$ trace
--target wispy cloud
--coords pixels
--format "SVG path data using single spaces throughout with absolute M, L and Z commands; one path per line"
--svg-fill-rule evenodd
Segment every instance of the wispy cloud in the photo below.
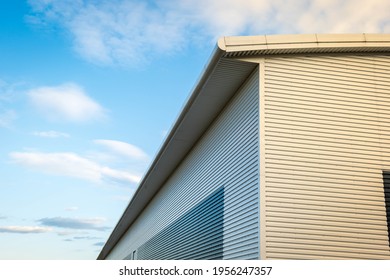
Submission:
M 73 235 L 78 234 L 78 231 L 76 230 L 62 230 L 54 232 L 59 236 L 69 236 Z
M 105 147 L 106 148 L 110 151 L 118 155 L 140 160 L 144 161 L 148 160 L 148 156 L 143 150 L 136 146 L 125 142 L 113 140 L 96 139 L 98 140 L 94 140 L 94 143 Z
M 68 83 L 53 87 L 44 86 L 32 89 L 28 91 L 28 95 L 33 105 L 46 117 L 51 120 L 60 121 L 81 122 L 85 122 L 93 120 L 105 119 L 105 110 L 102 106 L 87 95 L 81 87 L 73 83 Z
M 57 24 L 68 31 L 72 37 L 75 50 L 84 58 L 95 63 L 106 64 L 138 63 L 153 54 L 160 55 L 183 49 L 191 42 L 212 42 L 219 36 L 232 35 L 281 33 L 364 33 L 390 32 L 390 19 L 387 14 L 390 9 L 390 2 L 386 0 L 340 0 L 298 0 L 294 1 L 280 0 L 269 1 L 265 0 L 224 0 L 203 0 L 141 1 L 130 0 L 102 1 L 84 0 L 80 1 L 64 0 L 60 1 L 35 0 L 30 2 L 33 11 L 28 17 L 30 22 L 49 25 L 53 23 Z
M 43 218 L 37 221 L 40 223 L 45 226 L 57 227 L 62 228 L 82 230 L 89 230 L 104 231 L 110 228 L 102 225 L 105 221 L 105 219 L 101 218 L 76 218 L 58 217 L 54 217 L 52 218 Z
M 72 211 L 70 212 L 74 211 L 77 211 L 79 208 L 75 206 L 71 206 L 73 207 L 69 207 L 65 208 L 65 211 Z
M 76 236 L 72 238 L 75 240 L 92 240 L 101 239 L 101 238 L 93 236 Z
M 11 102 L 15 100 L 20 92 L 24 88 L 25 84 L 24 82 L 11 82 L 1 79 L 0 80 L 0 102 Z
M 160 10 L 159 3 L 153 3 L 146 1 L 121 0 L 112 2 L 108 1 L 53 1 L 40 0 L 29 2 L 34 12 L 27 17 L 30 22 L 46 26 L 51 23 L 57 23 L 71 33 L 75 50 L 86 59 L 92 62 L 100 64 L 123 64 L 143 61 L 148 51 L 157 51 L 161 54 L 178 48 L 181 44 L 183 39 L 181 35 L 182 31 L 181 25 L 176 21 L 180 20 L 168 11 Z
M 100 247 L 104 246 L 105 242 L 96 242 L 98 243 L 94 243 L 93 246 L 97 246 Z
M 15 111 L 11 109 L 7 109 L 2 112 L 0 112 L 0 127 L 7 128 L 11 127 L 13 121 L 17 119 L 17 115 L 16 111 Z
M 12 128 L 15 120 L 18 119 L 19 115 L 16 109 L 15 103 L 18 99 L 21 92 L 23 92 L 24 86 L 25 86 L 23 82 L 19 82 L 15 83 L 10 82 L 0 79 L 0 127 L 7 128 Z
M 7 217 L 6 216 L 0 215 L 0 220 L 3 219 L 7 219 Z
M 54 153 L 32 152 L 13 152 L 8 154 L 13 162 L 20 165 L 47 173 L 57 175 L 73 177 L 87 180 L 95 182 L 112 181 L 134 183 L 138 183 L 140 180 L 140 176 L 131 173 L 126 171 L 113 169 L 98 163 L 74 153 Z
M 29 226 L 0 226 L 0 233 L 17 233 L 21 234 L 38 233 L 44 233 L 52 231 L 53 230 L 49 227 Z
M 59 137 L 69 138 L 70 136 L 69 134 L 62 132 L 51 130 L 47 131 L 34 131 L 32 134 L 35 136 L 47 138 L 61 138 Z

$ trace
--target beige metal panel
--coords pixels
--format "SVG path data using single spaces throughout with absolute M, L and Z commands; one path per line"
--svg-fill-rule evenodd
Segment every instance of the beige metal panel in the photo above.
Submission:
M 268 217 L 275 217 L 269 220 L 276 221 L 288 222 L 292 219 L 301 219 L 314 224 L 328 225 L 344 223 L 346 224 L 350 223 L 357 226 L 365 225 L 366 227 L 375 228 L 382 226 L 381 219 L 376 218 L 374 214 L 364 214 L 346 213 L 346 215 L 342 215 L 343 213 L 342 211 L 333 213 L 329 213 L 325 211 L 317 211 L 306 209 L 297 209 L 294 211 L 287 211 L 287 209 L 292 209 L 290 208 L 284 209 L 274 209 L 274 211 L 269 211 Z M 316 216 L 320 216 L 323 221 L 317 221 Z
M 307 248 L 310 246 L 311 248 L 315 247 L 319 249 L 325 249 L 325 248 L 329 249 L 333 246 L 333 250 L 337 250 L 341 249 L 343 251 L 361 253 L 366 253 L 377 254 L 378 252 L 384 244 L 374 244 L 362 242 L 356 242 L 356 240 L 347 239 L 339 240 L 329 240 L 325 241 L 321 239 L 311 238 L 309 237 L 314 245 L 307 245 L 307 240 L 302 238 L 286 238 L 282 236 L 280 237 L 270 237 L 269 240 L 270 244 L 275 243 L 275 244 L 282 243 L 286 244 L 286 247 L 293 246 L 299 248 Z M 347 243 L 352 244 L 356 247 L 352 250 L 348 248 L 343 248 Z
M 375 73 L 381 77 L 388 74 L 390 72 L 387 68 L 387 56 L 382 56 L 376 55 L 376 58 L 374 62 L 370 57 L 355 57 L 351 59 L 343 54 L 336 55 L 336 53 L 333 57 L 333 61 L 329 61 L 326 57 L 322 56 L 314 55 L 302 57 L 299 61 L 294 59 L 294 56 L 280 58 L 280 61 L 277 57 L 273 58 L 274 60 L 274 65 L 271 67 L 278 67 L 278 65 L 284 65 L 288 64 L 294 66 L 305 68 L 316 67 L 316 69 L 333 69 L 337 72 L 344 72 L 343 74 L 346 75 L 356 73 L 367 72 L 368 75 Z M 368 63 L 375 63 L 375 68 L 364 66 Z M 342 71 L 347 69 L 348 73 Z M 336 62 L 337 64 L 332 63 Z
M 321 91 L 326 90 L 329 95 L 334 96 L 334 93 L 343 92 L 347 94 L 351 92 L 356 94 L 356 98 L 361 99 L 365 99 L 371 96 L 375 96 L 381 93 L 386 97 L 386 90 L 383 91 L 374 87 L 374 90 L 367 89 L 362 93 L 361 88 L 343 87 L 339 85 L 336 88 L 333 83 L 331 84 L 323 84 L 317 83 L 319 84 L 313 83 L 312 85 L 302 82 L 290 90 L 293 92 L 300 92 L 308 95 L 312 94 L 316 94 L 317 91 Z M 289 86 L 291 82 L 287 81 L 278 81 L 277 77 L 276 75 L 276 79 L 274 83 L 272 83 L 272 78 L 268 79 L 267 90 L 271 88 L 275 90 L 281 88 L 279 89 L 283 89 Z M 344 97 L 339 95 L 340 98 L 348 98 L 348 95 Z M 321 98 L 321 96 L 318 97 Z
M 326 87 L 335 88 L 339 88 L 344 89 L 342 88 L 353 89 L 361 92 L 362 88 L 367 87 L 369 91 L 377 88 L 378 90 L 382 89 L 386 89 L 386 85 L 382 85 L 378 84 L 378 85 L 372 82 L 370 84 L 366 83 L 362 80 L 356 79 L 352 80 L 346 79 L 347 80 L 339 79 L 342 77 L 336 77 L 332 79 L 331 77 L 320 76 L 318 77 L 304 78 L 300 75 L 296 73 L 291 72 L 287 73 L 279 72 L 272 72 L 269 76 L 269 81 L 272 81 L 272 77 L 278 81 L 279 76 L 283 76 L 284 78 L 283 83 L 294 84 L 297 79 L 299 79 L 302 86 L 308 86 L 313 85 L 311 86 L 321 85 Z
M 381 70 L 388 71 L 387 66 L 387 54 L 383 55 L 375 54 L 376 56 L 375 61 L 372 60 L 370 55 L 366 56 L 356 56 L 352 57 L 352 55 L 346 56 L 344 52 L 343 54 L 332 54 L 332 61 L 328 60 L 327 56 L 321 55 L 311 55 L 301 56 L 301 60 L 296 61 L 293 56 L 285 56 L 281 58 L 288 63 L 301 64 L 303 63 L 308 65 L 315 64 L 315 66 L 328 65 L 330 66 L 336 62 L 338 64 L 334 65 L 335 69 L 357 69 L 361 68 L 366 69 L 368 68 L 367 72 L 376 72 L 380 74 Z M 361 63 L 366 63 L 370 62 L 375 64 L 375 68 L 366 67 L 366 65 Z M 277 60 L 277 57 L 273 58 Z
M 282 247 L 277 247 L 275 243 L 270 242 L 270 246 L 272 246 L 274 252 L 286 253 L 290 253 L 290 259 L 296 254 L 302 258 L 311 258 L 304 255 L 311 254 L 317 254 L 316 260 L 324 256 L 329 258 L 340 259 L 388 259 L 388 255 L 386 253 L 380 254 L 377 253 L 377 250 L 365 250 L 360 248 L 352 249 L 339 246 L 335 246 L 323 245 L 324 246 L 294 244 L 284 243 Z
M 274 85 L 272 88 L 268 86 L 268 90 L 273 92 L 276 95 L 266 99 L 268 100 L 284 98 L 287 98 L 291 100 L 297 100 L 316 101 L 319 105 L 323 104 L 327 104 L 329 98 L 332 98 L 333 102 L 341 104 L 344 103 L 354 103 L 361 106 L 359 107 L 363 107 L 379 104 L 378 105 L 383 107 L 382 103 L 378 104 L 380 102 L 387 102 L 387 95 L 380 96 L 375 91 L 371 94 L 366 91 L 359 96 L 356 96 L 353 98 L 346 96 L 339 96 L 341 91 L 331 91 L 328 87 L 324 87 L 321 91 L 321 89 L 306 88 L 300 87 L 299 89 L 291 90 L 288 86 L 284 85 Z M 350 90 L 346 90 L 342 92 L 346 94 L 357 92 Z M 327 90 L 327 96 L 320 96 L 324 89 Z M 290 94 L 286 94 L 286 88 L 290 92 L 294 92 L 293 96 Z M 367 117 L 363 118 L 365 119 L 359 118 L 360 121 L 366 121 Z M 353 113 L 347 118 L 354 118 Z M 376 97 L 377 101 L 374 101 L 372 97 Z M 325 111 L 324 114 L 328 114 Z
M 261 140 L 264 155 L 261 157 L 263 168 L 261 181 L 263 209 L 263 239 L 262 258 L 274 259 L 390 259 L 390 254 L 384 198 L 382 171 L 390 168 L 390 117 L 388 106 L 390 99 L 390 57 L 385 55 L 324 55 L 320 56 L 295 56 L 258 58 L 257 61 L 264 64 L 263 86 L 260 99 L 264 101 L 264 112 L 260 113 L 264 124 Z M 325 41 L 332 41 L 325 36 L 319 39 Z M 358 40 L 355 35 L 345 40 Z
M 363 223 L 377 223 L 382 220 L 376 215 L 379 213 L 361 213 L 341 211 L 333 211 L 331 215 L 327 210 L 321 209 L 307 209 L 295 207 L 275 207 L 269 210 L 269 216 L 289 217 L 291 218 L 302 217 L 306 216 L 308 219 L 312 219 L 318 216 L 324 217 L 324 219 L 332 219 L 333 217 L 336 219 L 340 219 L 345 221 L 358 220 Z M 294 208 L 294 211 L 289 210 Z
M 359 238 L 359 235 L 351 236 L 349 235 L 344 237 L 340 234 L 336 236 L 328 236 L 325 242 L 321 234 L 308 233 L 302 234 L 295 235 L 293 240 L 285 240 L 290 243 L 291 241 L 299 243 L 304 242 L 308 242 L 305 240 L 311 240 L 317 244 L 325 244 L 329 243 L 335 246 L 340 246 L 346 243 L 356 243 L 356 247 L 367 248 L 382 248 L 379 246 L 385 246 L 388 240 L 384 239 L 371 239 L 373 238 L 365 239 Z M 281 232 L 274 232 L 272 236 L 268 238 L 272 242 L 281 242 L 285 237 L 285 233 Z
M 388 78 L 390 75 L 389 71 L 385 69 L 381 69 L 377 64 L 375 70 L 368 69 L 364 67 L 360 67 L 356 66 L 352 67 L 348 67 L 348 72 L 344 71 L 347 69 L 341 67 L 339 68 L 334 67 L 330 64 L 320 64 L 319 66 L 317 61 L 312 60 L 312 62 L 303 64 L 301 63 L 295 63 L 289 61 L 289 69 L 296 71 L 300 71 L 303 73 L 310 72 L 312 65 L 309 64 L 316 64 L 316 73 L 311 73 L 313 77 L 325 75 L 333 76 L 334 79 L 334 74 L 337 74 L 341 76 L 347 76 L 353 78 L 359 78 L 363 76 L 367 82 L 371 82 L 374 80 L 380 80 L 386 83 Z M 287 72 L 285 68 L 283 63 L 276 63 L 271 67 L 269 67 L 268 71 L 279 72 Z M 363 61 L 363 63 L 367 63 L 367 61 Z
M 297 194 L 302 194 L 316 196 L 320 196 L 324 198 L 324 199 L 337 197 L 340 198 L 352 198 L 355 200 L 362 200 L 364 204 L 367 200 L 367 198 L 374 201 L 382 201 L 379 196 L 381 193 L 377 191 L 366 190 L 362 191 L 350 189 L 333 188 L 317 187 L 312 184 L 292 185 L 292 184 L 284 188 L 280 188 L 280 184 L 273 182 L 267 183 L 267 191 L 276 193 L 283 193 L 292 197 L 297 197 Z
M 349 78 L 354 79 L 364 76 L 364 72 L 366 74 L 366 78 L 364 82 L 370 83 L 374 80 L 381 80 L 386 83 L 386 77 L 389 76 L 389 72 L 385 70 L 379 71 L 382 69 L 375 69 L 375 71 L 363 71 L 367 68 L 363 67 L 358 69 L 354 69 L 348 68 L 348 72 L 345 71 L 345 68 L 336 68 L 332 70 L 331 65 L 320 65 L 316 66 L 316 71 L 314 74 L 310 70 L 312 65 L 293 63 L 289 61 L 288 65 L 289 65 L 290 70 L 295 70 L 293 73 L 284 68 L 282 63 L 279 64 L 277 63 L 268 69 L 267 70 L 274 72 L 296 74 L 296 71 L 300 71 L 303 75 L 308 72 L 311 72 L 311 76 L 305 78 L 310 79 L 320 77 L 328 78 L 329 76 L 333 76 L 334 79 L 339 80 L 345 77 L 351 77 Z M 334 76 L 337 72 L 338 76 Z M 366 61 L 363 62 L 367 63 Z
M 292 192 L 303 192 L 316 191 L 320 194 L 325 193 L 333 193 L 334 195 L 338 195 L 348 197 L 358 195 L 369 198 L 376 197 L 381 194 L 381 190 L 375 187 L 371 187 L 367 189 L 364 189 L 357 184 L 355 185 L 349 185 L 347 184 L 343 185 L 335 183 L 330 182 L 314 181 L 302 180 L 298 183 L 292 179 L 280 179 L 272 176 L 272 182 L 268 181 L 269 191 L 282 192 L 288 192 L 292 189 Z M 284 188 L 280 188 L 280 181 L 286 181 L 290 184 Z
M 260 259 L 267 259 L 267 249 L 266 238 L 267 229 L 265 221 L 267 217 L 266 214 L 266 190 L 264 186 L 266 185 L 266 168 L 264 163 L 266 158 L 266 150 L 265 141 L 262 140 L 265 136 L 265 87 L 266 83 L 264 82 L 266 77 L 265 64 L 265 58 L 261 58 L 256 61 L 259 63 L 259 117 L 260 121 L 259 134 L 259 149 L 260 153 L 259 158 L 260 183 L 259 186 L 260 190 L 259 191 L 260 195 L 259 204 L 260 213 L 259 214 L 260 236 Z
M 328 231 L 337 232 L 342 232 L 359 233 L 363 236 L 367 236 L 371 235 L 376 236 L 380 236 L 385 229 L 385 227 L 379 228 L 371 227 L 367 227 L 356 225 L 355 227 L 348 223 L 321 223 L 321 220 L 315 221 L 307 221 L 302 219 L 289 222 L 287 219 L 278 219 L 270 217 L 266 222 L 267 228 L 279 229 L 287 228 L 296 229 L 296 234 L 299 234 L 299 229 L 311 229 L 321 231 L 323 231 L 323 236 L 326 241 L 326 235 Z M 388 254 L 388 250 L 383 249 L 387 246 L 383 246 L 381 251 L 385 254 Z M 272 235 L 267 233 L 267 247 L 269 246 L 268 241 L 268 237 Z M 291 236 L 292 239 L 295 236 Z

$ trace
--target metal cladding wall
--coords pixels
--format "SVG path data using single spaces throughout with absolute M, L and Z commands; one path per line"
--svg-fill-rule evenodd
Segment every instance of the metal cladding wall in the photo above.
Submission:
M 224 188 L 221 187 L 175 221 L 161 231 L 138 248 L 138 259 L 222 259 L 223 255 L 223 227 L 224 195 Z
M 385 55 L 366 54 L 362 55 L 345 55 L 292 56 L 259 58 L 261 77 L 261 121 L 261 164 L 261 187 L 262 218 L 261 233 L 262 258 L 277 259 L 390 259 L 390 252 L 384 190 L 383 171 L 390 171 L 390 116 L 388 106 L 390 102 L 390 57 Z
M 259 253 L 259 102 L 258 69 L 248 79 L 193 148 L 160 190 L 108 255 L 107 259 L 120 259 L 131 258 L 135 250 L 135 256 L 140 259 L 259 259 Z

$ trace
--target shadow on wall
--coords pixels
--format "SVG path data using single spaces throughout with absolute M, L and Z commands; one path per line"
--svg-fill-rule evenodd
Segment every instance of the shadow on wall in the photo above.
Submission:
M 171 224 L 157 234 L 138 248 L 137 253 L 137 259 L 223 259 L 223 236 L 224 204 L 224 187 L 220 187 L 215 191 Z

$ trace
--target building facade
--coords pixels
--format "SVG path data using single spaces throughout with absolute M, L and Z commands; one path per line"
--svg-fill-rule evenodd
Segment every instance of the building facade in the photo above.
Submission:
M 360 34 L 338 35 L 313 34 L 234 37 L 222 38 L 167 138 L 139 186 L 134 196 L 97 259 L 390 259 L 390 116 L 386 106 L 390 99 L 390 34 Z

